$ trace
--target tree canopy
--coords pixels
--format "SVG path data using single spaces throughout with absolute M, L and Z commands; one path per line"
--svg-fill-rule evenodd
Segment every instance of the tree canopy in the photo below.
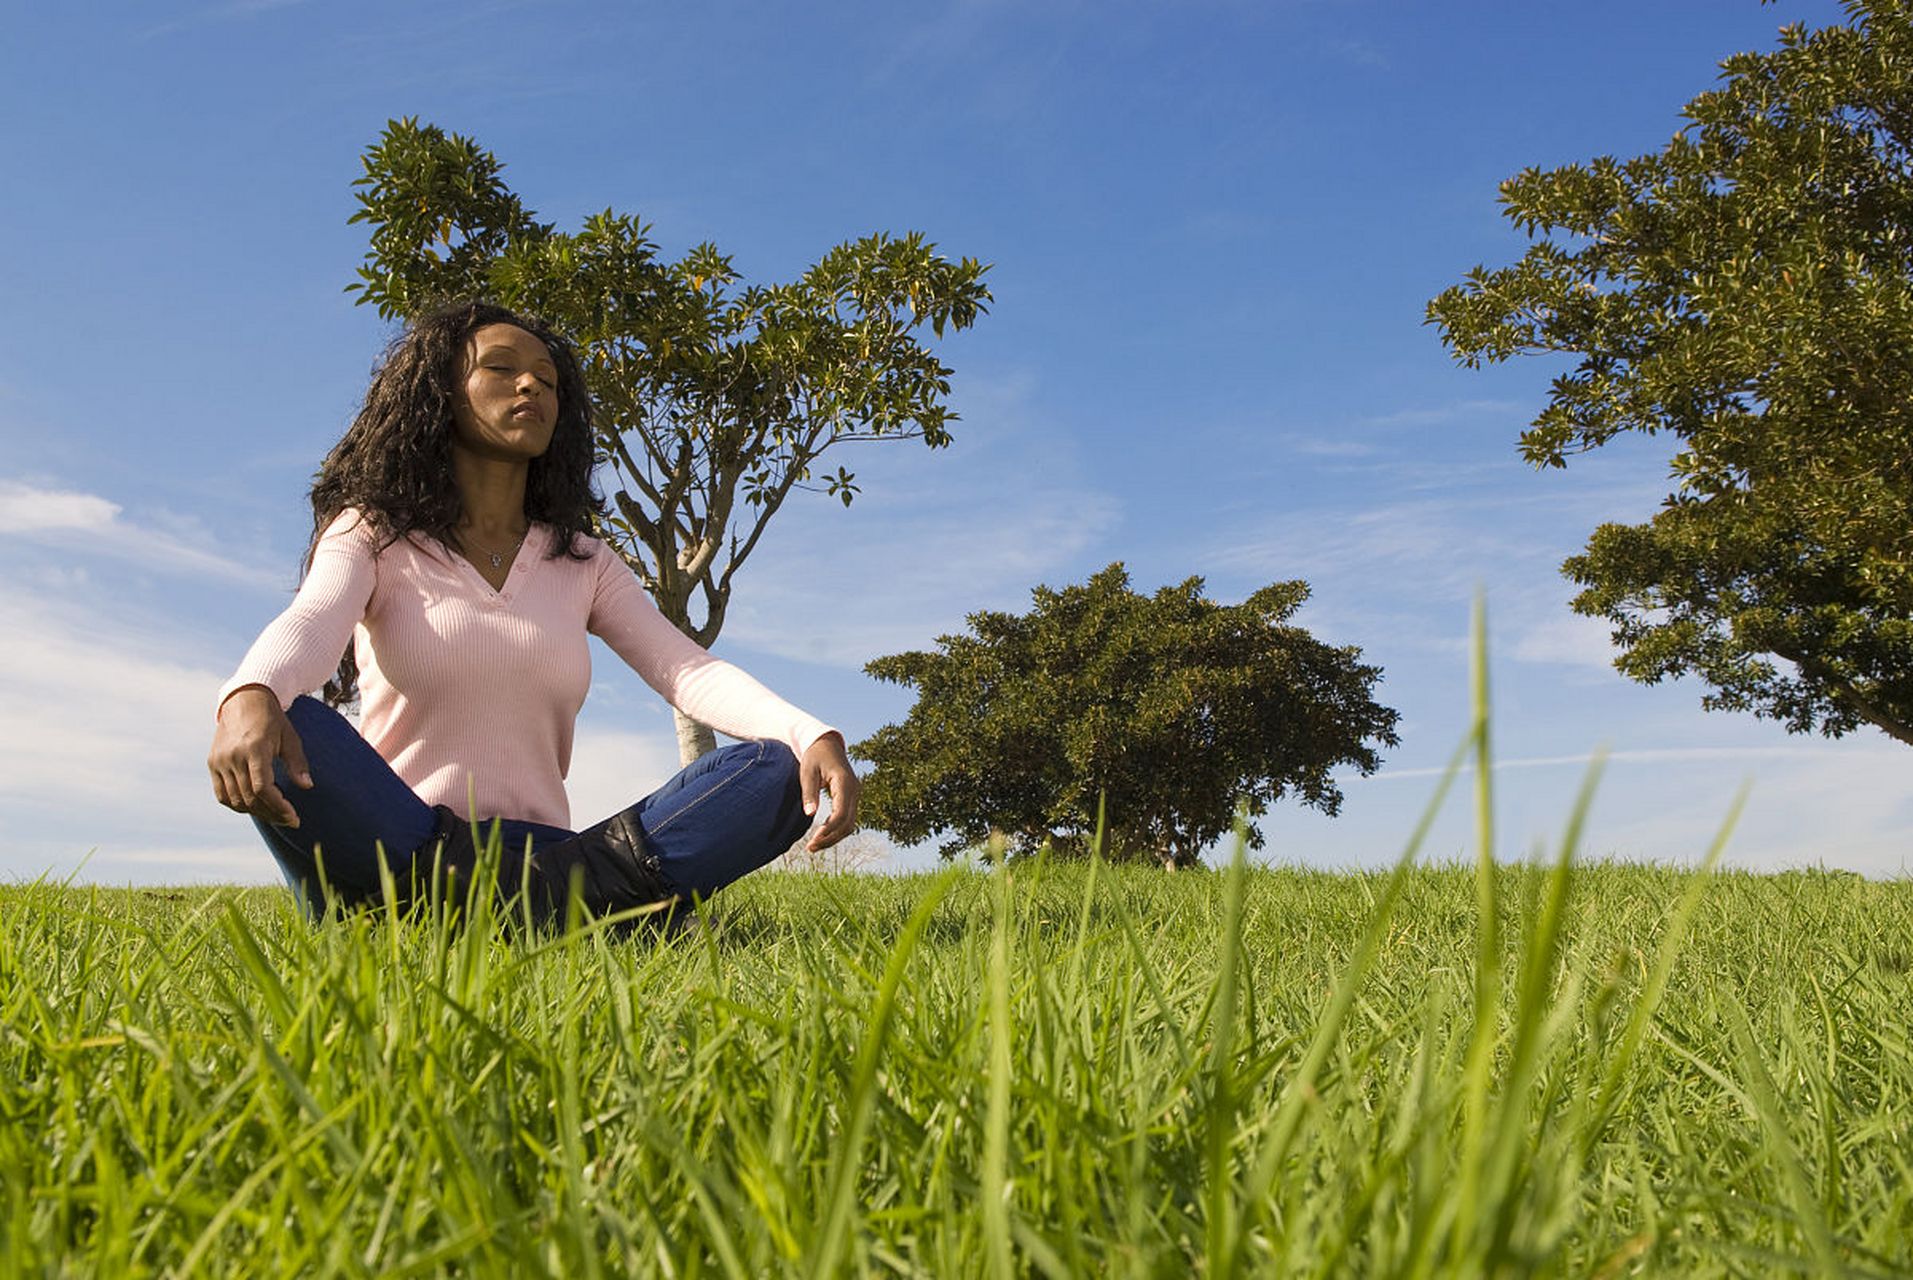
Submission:
M 970 634 L 939 637 L 938 652 L 911 652 L 877 659 L 865 667 L 872 676 L 917 688 L 918 700 L 903 724 L 885 726 L 852 750 L 876 766 L 866 781 L 862 812 L 867 822 L 908 843 L 946 832 L 945 857 L 1001 831 L 1018 853 L 1048 844 L 1066 851 L 1084 848 L 1106 812 L 1106 851 L 1116 856 L 1192 865 L 1204 847 L 1230 830 L 1240 805 L 1253 818 L 1289 794 L 1332 815 L 1343 797 L 1330 772 L 1345 765 L 1370 774 L 1381 763 L 1374 747 L 1395 745 L 1397 713 L 1370 698 L 1381 669 L 1359 663 L 1359 649 L 1326 645 L 1286 621 L 1309 595 L 1303 581 L 1276 583 L 1229 607 L 1204 599 L 1201 577 L 1139 596 L 1118 562 L 1079 586 L 1035 589 L 1028 615 L 984 611 L 969 615 Z M 1261 848 L 1262 836 L 1251 826 L 1250 845 Z
M 1865 723 L 1913 744 L 1913 17 L 1893 0 L 1852 0 L 1850 26 L 1784 29 L 1776 50 L 1727 58 L 1717 87 L 1686 104 L 1685 125 L 1658 154 L 1522 172 L 1500 186 L 1506 214 L 1534 241 L 1512 267 L 1475 270 L 1430 303 L 1427 315 L 1457 358 L 1470 367 L 1539 352 L 1579 356 L 1520 440 L 1525 458 L 1554 468 L 1627 432 L 1674 435 L 1673 491 L 1646 524 L 1602 524 L 1563 571 L 1582 588 L 1571 607 L 1611 622 L 1621 672 L 1645 683 L 1691 673 L 1711 686 L 1704 705 L 1780 719 L 1789 730 L 1841 735 Z
M 747 285 L 729 257 L 707 242 L 667 263 L 638 218 L 606 209 L 570 233 L 538 220 L 503 182 L 500 162 L 473 140 L 407 118 L 393 121 L 364 155 L 354 221 L 370 224 L 368 251 L 351 290 L 386 317 L 411 317 L 455 297 L 480 297 L 536 313 L 576 340 L 596 405 L 601 459 L 619 485 L 604 537 L 628 562 L 669 620 L 706 647 L 720 634 L 739 569 L 793 490 L 816 487 L 849 505 L 858 491 L 853 472 L 822 472 L 819 459 L 833 446 L 857 440 L 918 439 L 933 449 L 948 444 L 956 416 L 947 406 L 951 372 L 923 342 L 972 325 L 991 299 L 979 261 L 946 259 L 920 234 L 876 234 L 839 244 L 789 284 Z M 710 731 L 679 721 L 686 759 L 709 747 Z

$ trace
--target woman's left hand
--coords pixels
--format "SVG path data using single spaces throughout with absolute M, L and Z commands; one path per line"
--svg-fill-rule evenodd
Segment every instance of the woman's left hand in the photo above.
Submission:
M 831 811 L 827 820 L 812 833 L 805 849 L 813 852 L 828 848 L 855 830 L 861 784 L 848 759 L 842 735 L 832 731 L 817 738 L 806 751 L 800 763 L 800 779 L 804 810 L 807 815 L 816 815 L 820 792 L 828 792 L 831 799 Z

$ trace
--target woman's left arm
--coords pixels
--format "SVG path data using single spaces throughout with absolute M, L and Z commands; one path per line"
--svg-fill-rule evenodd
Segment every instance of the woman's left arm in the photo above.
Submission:
M 798 759 L 806 813 L 815 814 L 820 793 L 831 795 L 831 814 L 807 844 L 813 851 L 833 844 L 854 830 L 861 785 L 848 759 L 844 738 L 837 730 L 782 699 L 743 670 L 707 652 L 665 619 L 632 573 L 610 549 L 600 544 L 593 557 L 599 564 L 596 590 L 587 626 L 673 707 L 695 720 L 731 737 L 783 741 Z

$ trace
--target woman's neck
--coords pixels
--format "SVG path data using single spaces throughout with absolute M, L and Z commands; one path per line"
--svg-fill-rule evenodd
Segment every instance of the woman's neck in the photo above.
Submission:
M 453 470 L 463 513 L 457 528 L 479 539 L 507 540 L 519 537 L 529 526 L 524 507 L 529 467 L 524 462 L 484 458 L 456 448 L 453 452 Z

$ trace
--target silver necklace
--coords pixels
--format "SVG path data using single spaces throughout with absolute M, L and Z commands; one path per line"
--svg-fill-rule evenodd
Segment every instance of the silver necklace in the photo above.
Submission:
M 513 555 L 520 549 L 529 531 L 529 527 L 510 548 L 504 551 L 493 551 L 487 548 L 472 543 L 473 548 L 489 558 L 490 566 L 494 571 L 502 568 L 504 560 L 507 556 Z

